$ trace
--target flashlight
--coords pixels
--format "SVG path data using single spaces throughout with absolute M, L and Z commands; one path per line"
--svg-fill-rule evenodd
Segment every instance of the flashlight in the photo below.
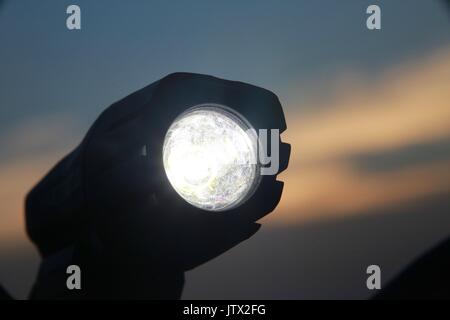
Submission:
M 55 273 L 47 271 L 69 264 L 78 264 L 87 279 L 84 284 L 83 298 L 97 297 L 178 298 L 183 284 L 183 273 L 219 255 L 252 236 L 261 226 L 255 222 L 272 211 L 278 205 L 284 184 L 277 180 L 277 174 L 287 168 L 291 146 L 281 141 L 280 135 L 286 128 L 282 107 L 276 95 L 265 89 L 240 82 L 225 80 L 206 75 L 187 73 L 174 73 L 126 97 L 107 108 L 94 123 L 79 146 L 58 163 L 29 193 L 26 200 L 26 222 L 28 234 L 38 248 L 43 259 L 32 297 L 60 297 L 68 294 L 63 281 L 47 278 Z M 269 154 L 272 159 L 277 159 L 275 169 L 267 170 L 271 164 L 266 161 Z M 270 139 L 260 137 L 263 130 L 272 131 Z M 118 279 L 111 288 L 109 279 Z

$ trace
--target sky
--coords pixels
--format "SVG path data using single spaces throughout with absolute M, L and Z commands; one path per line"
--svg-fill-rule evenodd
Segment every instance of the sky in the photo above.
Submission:
M 59 159 L 76 146 L 101 111 L 114 102 L 172 72 L 183 71 L 209 74 L 226 79 L 243 81 L 269 89 L 278 95 L 284 109 L 288 128 L 282 139 L 292 145 L 290 167 L 278 178 L 285 182 L 283 197 L 277 209 L 262 221 L 264 227 L 252 239 L 213 261 L 188 273 L 184 298 L 230 297 L 287 298 L 365 298 L 371 293 L 359 286 L 363 265 L 372 258 L 382 261 L 389 279 L 412 259 L 448 234 L 448 209 L 450 149 L 450 6 L 447 1 L 369 1 L 361 0 L 335 1 L 130 1 L 4 1 L 0 4 L 0 280 L 16 297 L 25 298 L 40 260 L 24 232 L 23 199 L 26 193 Z M 366 7 L 377 3 L 382 9 L 382 30 L 370 31 L 365 27 Z M 82 30 L 68 31 L 65 24 L 67 6 L 76 3 L 81 7 Z M 279 265 L 268 264 L 266 275 L 254 271 L 253 262 L 265 263 L 276 255 Z M 345 247 L 356 240 L 361 244 L 350 253 Z M 336 267 L 323 267 L 326 260 Z M 318 248 L 324 253 L 317 257 Z

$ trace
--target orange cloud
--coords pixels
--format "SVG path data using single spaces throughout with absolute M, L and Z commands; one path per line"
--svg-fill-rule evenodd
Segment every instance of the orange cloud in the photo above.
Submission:
M 76 123 L 69 115 L 61 114 L 27 120 L 17 125 L 0 139 L 0 143 L 7 151 L 8 157 L 4 158 L 0 165 L 0 240 L 0 249 L 8 247 L 17 242 L 28 243 L 25 232 L 24 212 L 23 208 L 25 195 L 58 161 L 76 145 Z
M 450 48 L 421 61 L 414 61 L 382 75 L 372 86 L 352 85 L 341 86 L 341 90 L 334 99 L 327 100 L 316 106 L 307 106 L 306 110 L 322 110 L 318 112 L 305 114 L 297 113 L 287 114 L 288 129 L 282 138 L 293 145 L 290 166 L 279 178 L 285 182 L 283 198 L 275 214 L 267 218 L 274 222 L 296 222 L 333 215 L 352 214 L 359 211 L 408 201 L 425 196 L 450 191 L 449 161 L 441 159 L 414 167 L 400 168 L 396 171 L 386 173 L 380 172 L 374 173 L 362 172 L 347 159 L 353 155 L 368 153 L 381 153 L 420 143 L 432 142 L 439 139 L 450 137 Z

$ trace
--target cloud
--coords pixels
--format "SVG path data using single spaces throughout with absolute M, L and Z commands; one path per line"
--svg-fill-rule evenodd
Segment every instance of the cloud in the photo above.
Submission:
M 283 135 L 283 139 L 293 145 L 290 166 L 279 178 L 285 182 L 284 194 L 276 212 L 265 218 L 268 226 L 301 224 L 307 221 L 334 218 L 370 212 L 383 212 L 384 208 L 391 206 L 401 206 L 421 198 L 450 192 L 450 161 L 447 153 L 435 152 L 442 146 L 447 151 L 450 134 L 448 122 L 450 118 L 450 48 L 420 60 L 412 61 L 392 70 L 385 72 L 374 81 L 355 81 L 351 71 L 336 78 L 339 84 L 337 93 L 303 108 L 308 113 L 288 112 L 296 109 L 294 105 L 287 106 L 288 129 Z M 34 264 L 27 261 L 25 274 L 31 275 L 35 271 L 37 258 L 36 251 L 25 235 L 23 204 L 25 195 L 33 186 L 53 165 L 76 146 L 83 134 L 80 124 L 72 115 L 54 114 L 24 121 L 15 125 L 0 137 L 0 162 L 0 257 L 10 257 L 16 247 L 33 257 Z M 388 158 L 391 165 L 388 170 L 373 170 L 361 165 L 361 159 L 383 167 Z M 10 271 L 2 270 L 0 281 L 16 287 L 17 280 L 5 281 Z M 28 290 L 28 283 L 17 293 L 21 298 Z M 433 156 L 423 156 L 422 152 L 434 152 Z
M 414 155 L 402 156 L 402 162 L 408 166 L 396 166 L 393 170 L 383 171 L 365 170 L 354 158 L 371 156 L 382 162 L 384 153 L 395 154 L 403 149 L 419 144 L 435 144 L 450 137 L 448 122 L 450 111 L 448 104 L 450 100 L 450 48 L 433 54 L 425 59 L 412 61 L 392 70 L 385 72 L 374 81 L 354 81 L 355 76 L 337 75 L 339 84 L 337 93 L 302 109 L 310 111 L 304 114 L 288 110 L 296 110 L 294 106 L 287 106 L 288 129 L 283 135 L 283 139 L 293 145 L 290 166 L 279 178 L 286 182 L 283 197 L 275 213 L 265 218 L 275 223 L 300 223 L 304 221 L 353 214 L 357 212 L 379 208 L 449 191 L 449 159 L 437 156 L 421 161 L 414 161 Z M 48 170 L 81 140 L 80 124 L 72 115 L 56 114 L 25 121 L 16 125 L 0 139 L 0 146 L 4 152 L 0 158 L 0 209 L 2 213 L 0 227 L 0 244 L 17 241 L 27 241 L 24 231 L 23 202 L 25 194 Z M 347 74 L 356 74 L 350 70 Z
M 3 134 L 0 140 L 0 147 L 2 151 L 0 158 L 0 210 L 1 214 L 0 231 L 0 249 L 4 248 L 17 241 L 26 242 L 24 215 L 23 207 L 25 195 L 57 162 L 76 145 L 80 136 L 77 132 L 78 123 L 74 118 L 66 114 L 57 114 L 25 120 L 15 125 L 10 131 Z
M 409 62 L 395 69 L 383 73 L 376 81 L 345 82 L 333 97 L 302 109 L 319 111 L 306 113 L 292 112 L 287 114 L 288 129 L 282 138 L 293 145 L 290 166 L 279 178 L 285 182 L 284 193 L 276 214 L 268 217 L 273 222 L 286 223 L 301 222 L 305 220 L 336 216 L 398 204 L 431 195 L 450 191 L 449 160 L 444 151 L 443 156 L 426 157 L 416 153 L 421 161 L 417 161 L 413 153 L 409 154 L 405 151 L 419 145 L 437 145 L 448 140 L 450 133 L 448 122 L 450 118 L 450 48 L 433 54 L 422 60 Z M 387 172 L 364 170 L 361 165 L 355 162 L 355 158 L 369 156 L 374 157 L 382 167 L 387 154 L 396 155 L 404 165 L 398 165 Z M 296 110 L 290 105 L 287 110 Z

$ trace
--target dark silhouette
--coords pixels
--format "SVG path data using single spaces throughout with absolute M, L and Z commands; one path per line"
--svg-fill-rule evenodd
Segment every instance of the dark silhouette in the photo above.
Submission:
M 377 295 L 374 298 L 378 300 L 397 299 L 450 299 L 450 284 L 448 281 L 448 273 L 450 269 L 450 240 L 448 239 L 437 246 L 425 254 L 414 262 L 396 278 L 391 282 Z
M 189 107 L 208 102 L 230 106 L 250 120 L 256 130 L 264 128 L 278 128 L 282 133 L 286 128 L 282 109 L 277 97 L 269 91 L 243 83 L 228 81 L 199 74 L 177 73 L 168 76 L 132 94 L 106 109 L 93 125 L 79 146 L 56 165 L 28 195 L 26 201 L 26 220 L 28 234 L 38 248 L 43 259 L 37 279 L 30 295 L 31 299 L 66 298 L 97 298 L 176 299 L 180 297 L 184 281 L 184 271 L 191 269 L 217 256 L 250 237 L 259 229 L 260 225 L 255 222 L 275 208 L 281 196 L 283 185 L 275 176 L 264 176 L 255 194 L 240 207 L 221 213 L 207 212 L 193 207 L 180 198 L 168 183 L 162 164 L 162 147 L 165 134 L 174 118 Z M 82 290 L 68 290 L 66 286 L 66 268 L 73 264 L 80 266 L 82 274 Z M 280 144 L 280 172 L 287 167 L 290 145 Z
M 13 298 L 2 288 L 4 287 L 0 286 L 0 300 L 10 300 Z

